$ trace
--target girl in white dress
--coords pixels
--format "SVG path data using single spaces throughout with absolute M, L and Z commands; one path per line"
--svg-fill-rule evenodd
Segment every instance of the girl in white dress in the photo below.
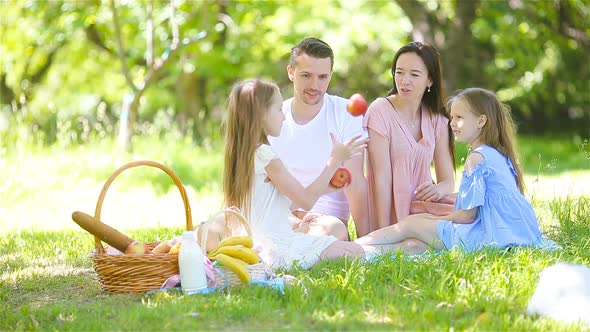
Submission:
M 303 268 L 309 268 L 320 260 L 346 256 L 355 257 L 364 257 L 365 253 L 361 246 L 353 242 L 338 241 L 334 236 L 319 236 L 294 232 L 288 221 L 291 208 L 311 209 L 320 196 L 334 190 L 328 183 L 338 167 L 353 156 L 361 153 L 366 147 L 366 140 L 358 140 L 360 136 L 353 137 L 350 141 L 343 143 L 337 142 L 332 135 L 333 146 L 331 157 L 323 171 L 316 180 L 307 187 L 303 187 L 290 173 L 269 144 L 266 136 L 279 136 L 285 116 L 282 111 L 282 96 L 276 84 L 259 80 L 251 80 L 234 86 L 229 97 L 223 189 L 225 206 L 235 206 L 240 208 L 246 215 L 251 226 L 255 244 L 261 248 L 260 254 L 265 262 L 275 268 L 289 268 L 295 264 Z

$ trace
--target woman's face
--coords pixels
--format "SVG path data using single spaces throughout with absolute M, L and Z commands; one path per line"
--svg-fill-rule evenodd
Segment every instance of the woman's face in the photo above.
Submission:
M 417 100 L 421 100 L 423 95 L 428 87 L 432 85 L 432 82 L 429 76 L 428 70 L 421 57 L 411 51 L 400 55 L 397 60 L 394 75 L 395 82 L 399 96 Z
M 270 136 L 276 137 L 280 135 L 281 130 L 283 121 L 285 120 L 285 116 L 282 110 L 282 105 L 283 99 L 281 93 L 276 89 L 271 100 L 271 104 L 269 108 L 266 112 L 263 119 L 263 128 L 265 135 Z

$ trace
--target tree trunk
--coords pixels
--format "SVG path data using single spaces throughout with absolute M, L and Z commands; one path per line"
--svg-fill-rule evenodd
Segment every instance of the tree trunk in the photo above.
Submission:
M 479 0 L 468 0 L 466 1 L 458 1 L 456 5 L 455 12 L 456 16 L 454 20 L 445 22 L 451 26 L 447 28 L 446 41 L 443 45 L 438 45 L 441 49 L 441 59 L 443 70 L 443 76 L 446 82 L 446 88 L 447 94 L 452 94 L 462 82 L 461 81 L 464 72 L 470 70 L 474 70 L 467 59 L 475 54 L 472 53 L 474 43 L 471 31 L 471 25 L 476 17 L 476 10 L 479 5 Z
M 180 98 L 180 108 L 176 120 L 179 127 L 183 134 L 187 134 L 190 130 L 194 130 L 194 123 L 198 121 L 199 115 L 202 105 L 202 101 L 198 93 L 198 89 L 199 81 L 197 75 L 194 73 L 183 73 L 178 77 L 176 87 L 177 93 Z
M 211 116 L 210 109 L 207 102 L 207 88 L 208 90 L 207 78 L 199 77 L 197 81 L 197 91 L 199 98 L 203 101 L 201 104 L 202 106 L 200 110 L 204 114 L 196 114 L 198 115 L 194 120 L 193 140 L 196 142 L 200 142 L 208 134 L 207 129 L 207 125 L 209 120 Z
M 173 39 L 160 58 L 154 60 L 147 68 L 147 72 L 140 85 L 136 85 L 131 78 L 130 71 L 127 65 L 127 58 L 122 38 L 122 33 L 117 8 L 114 0 L 110 0 L 110 4 L 115 31 L 117 51 L 121 64 L 121 69 L 128 85 L 134 93 L 128 109 L 122 109 L 127 112 L 128 117 L 121 117 L 122 121 L 127 120 L 126 123 L 120 124 L 119 142 L 122 148 L 127 151 L 132 151 L 132 141 L 133 131 L 139 115 L 138 112 L 141 97 L 151 84 L 157 81 L 165 68 L 182 49 L 187 46 L 193 44 L 207 36 L 207 33 L 203 31 L 193 38 L 189 38 L 181 42 L 177 23 L 174 14 L 175 10 L 173 1 L 171 3 L 172 9 L 169 19 L 171 26 Z
M 0 105 L 10 105 L 15 98 L 15 95 L 13 91 L 6 83 L 6 76 L 8 76 L 4 73 L 0 73 Z
M 420 2 L 416 0 L 396 0 L 396 2 L 410 20 L 413 27 L 412 36 L 415 41 L 421 41 L 426 42 L 436 47 L 441 55 L 441 63 L 443 71 L 443 78 L 446 91 L 453 92 L 457 86 L 461 83 L 462 72 L 467 69 L 465 65 L 470 46 L 473 45 L 473 35 L 472 37 L 470 26 L 476 17 L 476 10 L 479 6 L 479 0 L 458 0 L 455 6 L 455 17 L 451 20 L 439 15 L 439 13 L 430 11 Z

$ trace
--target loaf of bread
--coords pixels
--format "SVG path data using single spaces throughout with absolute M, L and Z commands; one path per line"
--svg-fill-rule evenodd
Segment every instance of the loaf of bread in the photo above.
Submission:
M 153 250 L 152 248 L 152 253 L 157 254 L 166 254 L 170 251 L 171 247 L 168 241 L 161 241 Z
M 133 240 L 115 229 L 107 225 L 87 214 L 76 210 L 72 215 L 72 219 L 81 227 L 98 238 L 102 241 L 110 245 L 123 253 L 133 241 Z

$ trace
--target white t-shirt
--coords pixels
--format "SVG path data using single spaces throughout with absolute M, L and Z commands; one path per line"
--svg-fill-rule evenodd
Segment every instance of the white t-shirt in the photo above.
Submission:
M 294 264 L 306 269 L 311 267 L 319 261 L 321 253 L 337 239 L 332 236 L 319 236 L 293 232 L 288 221 L 289 209 L 291 202 L 287 197 L 280 193 L 277 187 L 269 179 L 265 168 L 271 160 L 279 158 L 270 146 L 263 144 L 258 147 L 255 153 L 255 169 L 251 207 L 248 219 L 252 229 L 252 233 L 255 245 L 261 249 L 260 254 L 265 262 L 275 268 L 290 268 Z
M 271 145 L 282 161 L 299 182 L 306 187 L 314 181 L 325 167 L 331 154 L 332 146 L 330 132 L 334 133 L 337 140 L 344 142 L 356 135 L 361 134 L 367 138 L 367 134 L 362 124 L 362 117 L 353 117 L 346 109 L 347 100 L 341 97 L 325 94 L 322 108 L 315 118 L 303 125 L 299 125 L 294 121 L 291 108 L 293 97 L 283 102 L 283 111 L 286 118 L 283 124 L 280 136 L 268 138 Z M 349 205 L 345 193 L 341 192 L 327 194 L 320 197 L 310 212 L 317 212 L 347 220 L 350 216 Z

